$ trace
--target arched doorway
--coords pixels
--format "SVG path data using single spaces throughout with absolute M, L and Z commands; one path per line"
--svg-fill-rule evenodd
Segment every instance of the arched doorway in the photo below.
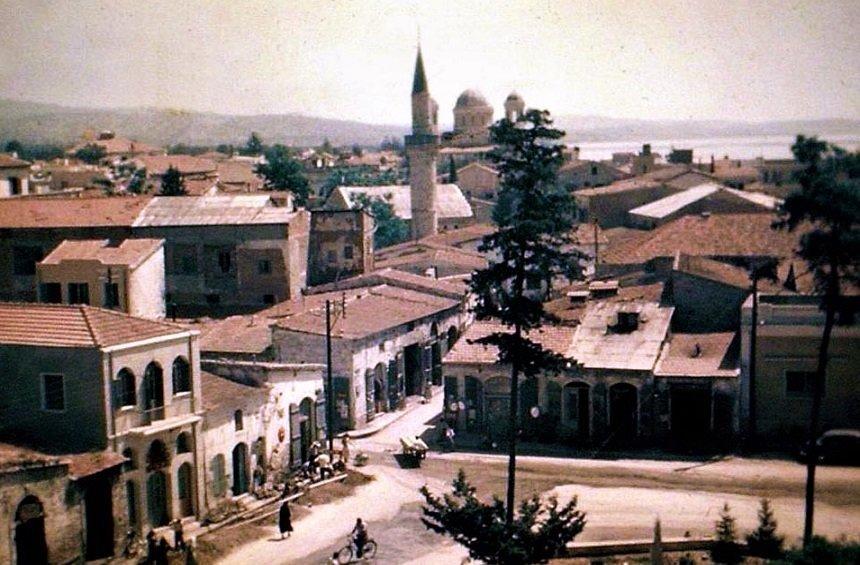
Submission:
M 386 381 L 386 366 L 382 363 L 378 363 L 374 369 L 373 380 L 374 393 L 376 408 L 376 412 L 379 413 L 387 411 L 388 403 Z
M 232 453 L 233 475 L 233 495 L 236 496 L 248 492 L 248 452 L 246 443 L 239 443 L 234 448 Z
M 455 344 L 459 336 L 456 326 L 451 326 L 447 331 L 446 337 L 447 339 L 447 349 L 450 351 Z
M 314 402 L 312 398 L 306 397 L 301 402 L 299 406 L 300 417 L 301 449 L 301 461 L 307 461 L 309 454 L 311 444 L 314 440 L 313 413 Z
M 637 421 L 638 391 L 634 385 L 627 383 L 618 383 L 611 386 L 609 392 L 609 399 L 610 439 L 621 442 L 627 441 L 634 438 L 637 434 Z
M 155 471 L 150 474 L 147 479 L 147 504 L 149 520 L 152 527 L 160 527 L 169 524 L 167 475 L 161 471 Z
M 590 386 L 583 382 L 570 382 L 563 387 L 562 416 L 562 422 L 573 442 L 584 442 L 588 440 L 590 432 Z
M 466 376 L 464 380 L 464 395 L 466 407 L 466 429 L 469 431 L 477 431 L 483 421 L 483 384 L 479 379 L 473 376 Z
M 498 376 L 488 379 L 484 385 L 484 426 L 485 430 L 492 440 L 497 441 L 506 440 L 508 436 L 509 425 L 510 395 L 510 378 Z
M 17 565 L 40 565 L 48 563 L 48 555 L 45 530 L 43 506 L 38 498 L 32 495 L 24 498 L 18 505 L 15 517 L 15 539 L 16 561 Z
M 194 514 L 193 491 L 193 470 L 191 464 L 187 462 L 181 465 L 177 472 L 177 487 L 179 503 L 179 511 L 181 517 L 190 516 Z

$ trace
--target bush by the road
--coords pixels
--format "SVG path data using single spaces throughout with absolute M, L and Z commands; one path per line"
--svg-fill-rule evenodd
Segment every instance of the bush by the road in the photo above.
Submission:
M 425 485 L 420 491 L 425 499 L 422 521 L 428 529 L 449 536 L 468 549 L 471 557 L 485 563 L 501 565 L 531 563 L 545 563 L 561 554 L 567 544 L 573 540 L 585 527 L 585 513 L 576 509 L 577 498 L 562 506 L 554 496 L 543 503 L 537 495 L 522 501 L 512 523 L 506 524 L 504 503 L 495 496 L 490 503 L 483 502 L 476 496 L 476 490 L 466 479 L 465 472 L 461 468 L 452 484 L 452 492 L 441 497 L 434 496 Z

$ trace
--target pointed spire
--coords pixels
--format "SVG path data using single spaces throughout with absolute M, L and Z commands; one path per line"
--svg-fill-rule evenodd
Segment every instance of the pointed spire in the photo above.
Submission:
M 423 60 L 421 50 L 419 44 L 417 55 L 413 82 L 412 95 L 429 91 L 428 90 L 427 82 L 425 74 Z

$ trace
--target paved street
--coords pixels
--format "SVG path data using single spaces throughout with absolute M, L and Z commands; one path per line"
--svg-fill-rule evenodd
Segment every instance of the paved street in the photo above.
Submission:
M 536 492 L 557 494 L 562 499 L 577 495 L 580 507 L 588 512 L 588 525 L 578 541 L 650 538 L 654 518 L 660 516 L 665 537 L 710 534 L 723 501 L 730 503 L 741 531 L 754 528 L 759 497 L 771 497 L 780 529 L 792 542 L 801 533 L 805 468 L 791 461 L 730 458 L 713 462 L 677 461 L 564 459 L 521 456 L 518 477 L 518 498 Z M 343 544 L 357 516 L 369 522 L 371 535 L 379 544 L 378 563 L 457 563 L 466 553 L 447 539 L 428 532 L 420 522 L 420 486 L 426 483 L 435 490 L 445 489 L 458 468 L 463 467 L 482 493 L 504 494 L 505 457 L 500 454 L 431 453 L 420 469 L 401 469 L 393 456 L 399 449 L 399 437 L 407 433 L 420 435 L 442 408 L 438 395 L 431 404 L 419 406 L 378 434 L 354 442 L 353 453 L 362 450 L 371 454 L 371 464 L 364 470 L 377 478 L 346 499 L 312 509 L 310 515 L 297 522 L 295 535 L 287 541 L 277 542 L 274 527 L 269 538 L 252 542 L 225 558 L 223 563 L 321 563 Z M 822 468 L 820 473 L 816 519 L 817 532 L 830 536 L 855 535 L 860 512 L 860 469 Z

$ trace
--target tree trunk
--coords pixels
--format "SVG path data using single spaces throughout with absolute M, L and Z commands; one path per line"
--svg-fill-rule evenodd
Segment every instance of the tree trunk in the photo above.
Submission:
M 515 499 L 516 469 L 516 452 L 517 436 L 519 428 L 518 413 L 519 408 L 518 395 L 518 376 L 519 370 L 516 361 L 513 361 L 512 367 L 509 409 L 509 436 L 508 440 L 509 454 L 506 502 L 506 523 L 509 527 L 513 522 Z M 519 337 L 520 331 L 518 327 L 516 332 Z
M 817 440 L 819 435 L 821 405 L 827 365 L 830 338 L 835 321 L 836 310 L 839 294 L 839 283 L 838 268 L 831 262 L 830 270 L 825 296 L 825 323 L 819 350 L 817 368 L 813 386 L 813 402 L 811 412 L 807 452 L 807 475 L 805 499 L 805 514 L 803 540 L 804 548 L 808 547 L 813 535 L 815 487 L 815 478 L 818 454 Z

